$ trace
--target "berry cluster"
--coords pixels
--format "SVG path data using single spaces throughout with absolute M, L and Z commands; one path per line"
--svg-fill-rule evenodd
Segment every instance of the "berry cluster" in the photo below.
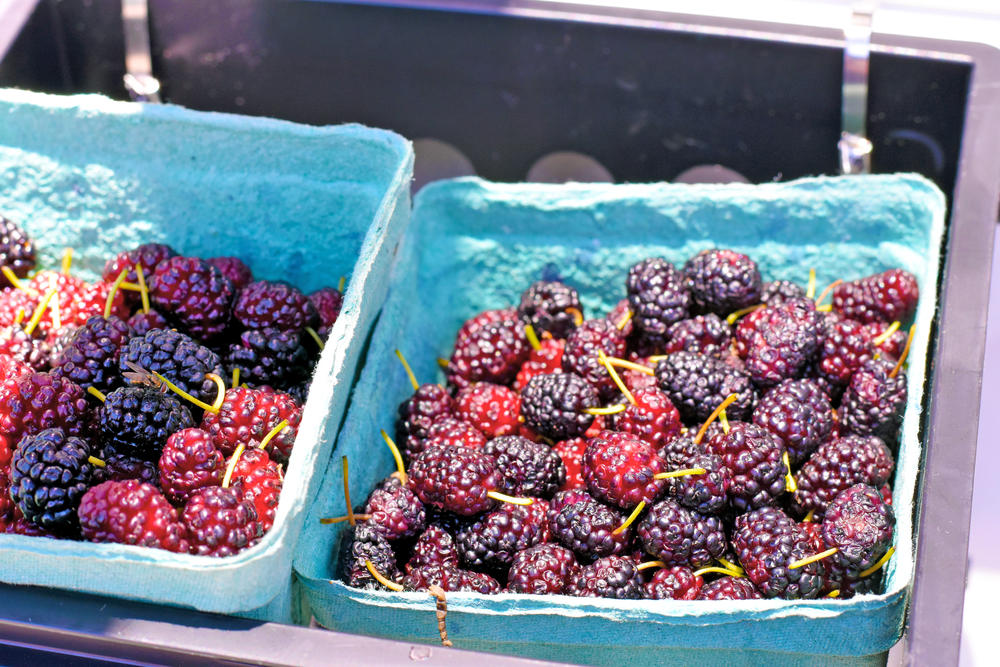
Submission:
M 232 555 L 256 543 L 273 523 L 288 459 L 294 442 L 313 365 L 340 308 L 340 291 L 328 287 L 308 296 L 287 283 L 256 280 L 247 264 L 232 256 L 204 259 L 182 256 L 165 244 L 145 244 L 109 259 L 99 281 L 90 284 L 71 273 L 71 253 L 64 258 L 62 270 L 34 272 L 34 245 L 14 223 L 0 216 L 0 270 L 4 274 L 0 308 L 0 530 L 14 533 L 154 547 L 174 552 L 218 556 Z
M 786 281 L 766 283 L 753 259 L 732 250 L 705 250 L 680 267 L 655 257 L 632 266 L 625 281 L 627 295 L 607 316 L 586 318 L 577 291 L 565 284 L 541 281 L 526 288 L 517 307 L 483 312 L 461 326 L 446 371 L 447 385 L 413 383 L 414 394 L 399 407 L 396 434 L 398 467 L 349 518 L 357 525 L 342 538 L 341 577 L 352 586 L 393 589 L 533 593 L 628 599 L 727 599 L 847 597 L 877 590 L 882 566 L 891 556 L 894 516 L 890 507 L 893 455 L 906 398 L 905 329 L 918 301 L 917 281 L 899 269 L 835 286 L 832 307 L 805 288 Z

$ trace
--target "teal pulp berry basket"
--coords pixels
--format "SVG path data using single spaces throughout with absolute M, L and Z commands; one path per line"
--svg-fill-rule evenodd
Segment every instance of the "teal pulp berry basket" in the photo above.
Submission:
M 757 261 L 766 280 L 786 279 L 805 284 L 810 267 L 816 270 L 820 286 L 837 278 L 854 279 L 898 265 L 916 274 L 922 291 L 908 371 L 909 400 L 901 433 L 893 500 L 897 515 L 896 552 L 886 568 L 884 593 L 846 600 L 709 602 L 596 600 L 560 596 L 448 594 L 447 628 L 456 647 L 588 664 L 740 663 L 877 663 L 900 636 L 914 567 L 913 505 L 921 450 L 921 421 L 930 337 L 937 304 L 939 260 L 946 201 L 934 185 L 915 175 L 814 178 L 767 185 L 501 185 L 470 178 L 437 183 L 420 191 L 393 275 L 390 292 L 321 489 L 308 514 L 293 565 L 315 620 L 329 629 L 432 644 L 439 642 L 434 600 L 426 594 L 354 590 L 335 580 L 337 546 L 345 525 L 320 525 L 319 518 L 345 514 L 340 455 L 349 456 L 353 496 L 360 499 L 395 468 L 378 430 L 393 431 L 397 406 L 413 392 L 392 350 L 404 350 L 420 382 L 442 381 L 436 358 L 448 355 L 461 322 L 484 309 L 511 306 L 532 280 L 559 278 L 578 289 L 588 317 L 604 315 L 624 296 L 627 268 L 648 256 L 662 256 L 678 264 L 699 250 L 719 245 L 747 253 Z
M 0 89 L 0 213 L 18 222 L 37 240 L 41 266 L 56 266 L 66 246 L 73 249 L 74 272 L 92 280 L 115 253 L 149 242 L 166 242 L 183 254 L 202 256 L 236 255 L 246 260 L 258 278 L 287 280 L 306 291 L 337 284 L 340 275 L 349 277 L 342 310 L 317 366 L 284 483 L 274 525 L 256 546 L 230 558 L 207 558 L 136 547 L 0 535 L 0 582 L 45 586 L 228 613 L 246 613 L 273 620 L 289 620 L 292 551 L 331 450 L 365 341 L 386 294 L 392 257 L 409 217 L 409 187 L 413 158 L 410 143 L 390 132 L 358 126 L 310 127 L 281 121 L 193 111 L 177 107 L 114 102 L 98 96 L 60 97 Z

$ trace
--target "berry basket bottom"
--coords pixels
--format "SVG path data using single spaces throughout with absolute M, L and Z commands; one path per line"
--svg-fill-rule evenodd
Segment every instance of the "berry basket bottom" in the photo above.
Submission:
M 900 438 L 893 499 L 897 522 L 895 554 L 885 569 L 883 592 L 845 600 L 619 601 L 533 595 L 448 593 L 447 630 L 456 647 L 591 664 L 782 662 L 798 664 L 877 661 L 901 636 L 913 569 L 914 541 L 912 514 L 921 454 L 921 422 L 932 327 L 937 305 L 939 255 L 944 229 L 945 198 L 932 184 L 914 175 L 819 178 L 767 185 L 501 185 L 468 178 L 435 184 L 421 191 L 390 283 L 390 291 L 335 451 L 349 458 L 352 496 L 361 499 L 395 467 L 378 430 L 393 431 L 397 406 L 413 391 L 392 350 L 402 349 L 421 382 L 442 381 L 435 359 L 448 355 L 461 322 L 483 310 L 516 304 L 520 293 L 537 279 L 560 279 L 578 289 L 587 316 L 602 316 L 624 297 L 627 268 L 646 257 L 661 256 L 677 264 L 706 247 L 728 247 L 755 258 L 766 280 L 786 279 L 804 284 L 812 267 L 820 286 L 901 266 L 916 275 L 921 291 L 908 370 L 909 396 Z M 433 644 L 439 642 L 434 599 L 423 593 L 358 590 L 337 581 L 337 552 L 344 525 L 321 525 L 320 518 L 345 514 L 340 456 L 333 457 L 300 539 L 293 564 L 316 621 L 330 629 Z

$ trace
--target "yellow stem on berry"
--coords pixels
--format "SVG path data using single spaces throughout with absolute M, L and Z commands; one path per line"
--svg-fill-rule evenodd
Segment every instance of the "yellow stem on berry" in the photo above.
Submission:
M 222 481 L 222 488 L 228 488 L 239 460 L 245 449 L 245 443 L 239 443 L 229 461 Z
M 541 350 L 541 344 L 535 331 L 534 332 L 534 327 L 530 324 L 525 324 L 524 329 L 525 335 L 529 343 L 534 350 Z
M 805 516 L 802 521 L 806 523 L 812 523 L 814 520 L 815 510 L 811 509 Z
M 341 276 L 338 281 L 337 290 L 342 293 L 343 293 L 346 282 L 346 276 Z
M 25 311 L 24 311 L 23 307 L 19 307 L 15 317 L 14 324 L 18 325 L 22 323 L 24 319 L 25 315 Z
M 282 431 L 289 426 L 288 419 L 283 419 L 273 428 L 267 433 L 261 441 L 258 447 L 259 449 L 264 450 L 271 440 L 275 437 Z
M 646 358 L 648 362 L 656 363 L 666 359 L 670 356 L 667 354 L 663 354 L 661 355 L 653 355 Z
M 379 583 L 393 591 L 400 592 L 404 590 L 403 586 L 388 579 L 379 573 L 369 559 L 365 559 L 365 565 L 370 573 Z
M 605 354 L 602 350 L 598 350 L 598 355 L 600 363 L 605 367 L 615 384 L 621 391 L 631 405 L 637 405 L 633 395 L 625 385 Z
M 401 454 L 398 448 L 394 442 L 389 436 L 384 429 L 381 430 L 381 434 L 392 454 L 397 467 L 397 472 L 401 481 L 404 486 L 407 484 L 408 480 L 405 470 L 405 468 Z
M 761 304 L 752 305 L 735 311 L 727 316 L 726 320 L 728 324 L 733 325 L 742 317 L 748 314 L 765 307 L 766 304 L 761 303 Z
M 606 407 L 587 408 L 583 410 L 584 413 L 596 416 L 617 414 L 624 411 L 627 407 L 625 404 L 618 404 Z
M 135 266 L 140 292 L 143 313 L 148 314 L 150 311 L 150 304 L 148 288 L 146 283 L 143 269 L 141 265 L 137 263 Z
M 816 283 L 816 272 L 814 268 L 809 268 L 809 274 L 806 293 L 806 298 L 812 299 L 815 297 Z
M 724 409 L 719 415 L 719 421 L 724 433 L 728 434 L 730 430 L 728 419 Z
M 342 459 L 343 485 L 348 521 L 353 528 L 356 524 L 356 519 L 350 497 L 349 484 L 349 466 L 346 454 Z
M 790 493 L 795 493 L 798 488 L 794 476 L 792 475 L 790 461 L 788 452 L 786 449 L 781 456 L 786 469 L 785 484 L 786 491 Z
M 815 307 L 817 312 L 827 313 L 832 312 L 833 307 L 832 304 L 826 304 Z
M 682 469 L 668 472 L 656 473 L 653 477 L 656 479 L 667 479 L 680 477 L 684 476 L 706 474 L 707 470 L 703 468 L 698 467 L 694 468 Z
M 745 574 L 743 569 L 739 566 L 723 558 L 717 558 L 718 562 L 722 563 L 723 566 L 733 572 L 737 573 L 741 576 Z
M 214 414 L 218 412 L 213 406 L 206 403 L 188 393 L 157 372 L 152 371 L 153 376 L 172 391 L 183 398 L 200 408 Z
M 871 341 L 875 346 L 879 346 L 886 342 L 892 334 L 899 329 L 901 325 L 900 321 L 896 320 L 887 329 Z
M 134 283 L 129 281 L 123 281 L 120 286 L 121 290 L 137 292 L 142 292 L 142 287 L 138 283 Z
M 440 367 L 445 370 L 448 370 L 450 364 L 449 360 L 445 359 L 441 357 L 437 357 L 437 362 Z
M 638 517 L 645 507 L 645 501 L 640 501 L 626 520 L 612 532 L 612 535 L 618 535 L 624 532 Z
M 240 367 L 235 367 L 232 372 L 232 388 L 236 389 L 239 385 L 240 373 Z
M 61 312 L 58 299 L 55 299 L 50 305 L 50 309 L 52 316 L 53 329 L 57 331 L 62 327 L 61 316 Z
M 488 491 L 487 496 L 501 502 L 524 506 L 532 505 L 534 501 L 532 498 L 516 497 L 493 491 Z
M 889 560 L 894 553 L 895 549 L 895 546 L 891 546 L 883 556 L 871 567 L 860 572 L 860 577 L 863 578 L 871 575 L 883 567 Z
M 840 591 L 839 589 L 835 589 L 828 593 L 826 597 L 831 598 L 838 598 L 840 595 Z
M 416 377 L 404 356 L 399 349 L 395 349 L 395 354 L 399 359 L 409 379 L 414 390 L 415 391 L 419 389 L 419 383 L 416 378 Z
M 311 327 L 307 326 L 304 329 L 308 335 L 312 338 L 317 345 L 320 351 L 325 350 L 325 344 L 323 340 L 316 330 Z
M 628 310 L 621 320 L 616 324 L 616 328 L 620 330 L 620 331 L 624 329 L 633 316 L 633 312 L 630 310 Z
M 575 325 L 579 326 L 583 323 L 584 319 L 582 312 L 578 308 L 570 307 L 566 308 L 566 312 L 573 316 Z
M 895 366 L 892 370 L 889 375 L 890 378 L 894 378 L 902 367 L 908 356 L 914 335 L 915 329 L 915 325 L 912 325 L 909 330 L 907 341 L 900 357 Z
M 655 371 L 647 366 L 616 357 L 608 357 L 608 362 L 615 366 L 628 369 L 647 375 L 651 376 L 655 375 Z
M 723 400 L 717 408 L 713 411 L 697 433 L 694 439 L 696 445 L 700 444 L 710 425 L 729 405 L 738 399 L 738 394 L 730 394 L 727 398 Z
M 843 283 L 843 279 L 837 279 L 828 285 L 820 294 L 816 299 L 815 302 L 818 311 L 820 306 L 828 295 L 832 292 L 834 288 Z
M 93 386 L 88 386 L 86 390 L 87 392 L 102 402 L 102 403 L 106 401 L 106 396 L 101 392 Z
M 61 270 L 62 274 L 66 275 L 70 275 L 70 270 L 72 262 L 73 253 L 73 249 L 70 247 L 66 247 L 64 251 L 61 264 Z
M 37 327 L 44 313 L 48 308 L 53 298 L 57 293 L 57 289 L 53 288 L 46 295 L 36 308 L 30 320 L 23 331 L 29 335 L 31 335 Z
M 651 561 L 640 563 L 636 568 L 639 572 L 647 569 L 656 568 L 664 568 L 667 566 L 663 561 L 657 560 L 655 561 Z
M 811 563 L 817 562 L 835 554 L 840 550 L 835 547 L 808 557 L 797 560 L 789 564 L 787 569 L 796 569 Z
M 110 318 L 114 298 L 122 283 L 124 282 L 127 270 L 123 268 L 113 283 L 107 297 L 103 314 L 104 318 L 106 319 Z
M 728 575 L 737 578 L 741 578 L 745 575 L 738 574 L 734 571 L 719 567 L 709 566 L 700 569 L 693 572 L 693 576 L 698 577 L 702 576 L 707 573 L 718 573 Z
M 103 468 L 106 467 L 105 461 L 93 456 L 88 456 L 88 460 L 92 465 Z
M 218 389 L 218 393 L 216 398 L 211 407 L 213 413 L 218 413 L 222 406 L 225 398 L 226 388 L 224 380 L 218 375 L 214 373 L 206 373 L 205 377 L 212 380 L 216 385 Z
M 32 295 L 36 294 L 36 291 L 26 285 L 20 280 L 9 266 L 0 266 L 0 270 L 13 287 L 19 290 L 24 291 Z
M 349 520 L 349 515 L 337 516 L 339 517 L 322 518 L 319 520 L 320 524 L 327 525 L 339 523 Z M 371 519 L 371 514 L 353 514 L 355 521 L 366 521 Z

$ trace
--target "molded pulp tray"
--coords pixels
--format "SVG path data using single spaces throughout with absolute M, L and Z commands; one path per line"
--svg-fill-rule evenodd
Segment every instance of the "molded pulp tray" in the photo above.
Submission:
M 698 662 L 792 659 L 797 662 L 866 656 L 874 660 L 900 637 L 913 569 L 912 509 L 921 449 L 920 426 L 929 337 L 936 308 L 939 255 L 944 225 L 945 200 L 935 186 L 917 175 L 807 179 L 783 184 L 749 185 L 503 185 L 465 178 L 427 186 L 416 198 L 413 219 L 400 250 L 388 297 L 338 441 L 337 453 L 349 456 L 353 494 L 363 497 L 394 468 L 391 457 L 379 436 L 379 429 L 393 430 L 397 406 L 412 390 L 392 349 L 403 349 L 421 382 L 442 380 L 435 358 L 448 355 L 462 321 L 482 310 L 516 304 L 521 291 L 536 279 L 560 277 L 579 290 L 587 316 L 604 315 L 623 295 L 627 268 L 644 257 L 660 255 L 677 264 L 704 247 L 727 246 L 755 257 L 766 280 L 787 279 L 805 284 L 809 267 L 815 268 L 821 286 L 837 278 L 852 279 L 900 265 L 917 275 L 922 291 L 909 365 L 909 396 L 897 465 L 894 505 L 897 509 L 896 553 L 888 565 L 885 593 L 847 600 L 714 602 L 618 601 L 549 596 L 448 594 L 448 631 L 457 647 L 592 664 L 690 661 L 696 648 Z M 320 517 L 345 514 L 339 456 L 333 456 L 296 551 L 295 569 L 317 622 L 331 629 L 427 643 L 439 642 L 432 598 L 425 594 L 354 590 L 334 580 L 336 547 L 344 526 L 319 525 Z
M 256 609 L 290 588 L 292 549 L 330 453 L 364 341 L 386 293 L 391 259 L 408 218 L 412 152 L 409 143 L 391 132 L 357 126 L 309 127 L 281 121 L 191 111 L 176 107 L 113 102 L 98 96 L 57 97 L 0 89 L 0 212 L 23 224 L 39 245 L 41 266 L 55 266 L 65 246 L 74 248 L 74 270 L 87 278 L 97 278 L 105 260 L 143 242 L 166 242 L 183 254 L 202 256 L 237 255 L 245 259 L 259 278 L 287 280 L 307 291 L 336 284 L 340 274 L 350 277 L 343 308 L 320 359 L 286 475 L 274 525 L 257 546 L 231 558 L 206 558 L 136 547 L 0 535 L 0 581 L 47 586 L 230 613 Z

